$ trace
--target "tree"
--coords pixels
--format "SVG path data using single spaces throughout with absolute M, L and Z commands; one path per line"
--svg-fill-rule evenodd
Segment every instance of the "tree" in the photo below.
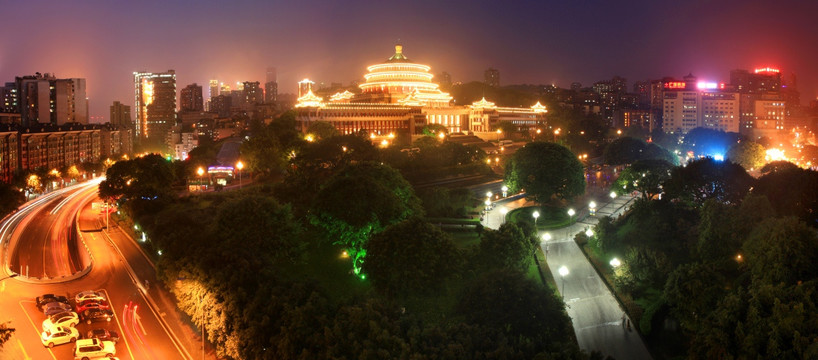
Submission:
M 306 132 L 315 136 L 317 140 L 328 139 L 340 135 L 339 131 L 329 122 L 324 121 L 316 121 L 311 124 Z
M 637 161 L 621 172 L 613 187 L 614 190 L 621 194 L 636 191 L 640 192 L 644 200 L 652 199 L 662 192 L 662 183 L 670 177 L 670 173 L 673 166 L 665 160 L 657 160 L 641 160 Z
M 484 266 L 488 269 L 504 269 L 522 272 L 526 271 L 532 262 L 534 251 L 538 243 L 537 239 L 526 234 L 516 225 L 512 223 L 505 223 L 497 230 L 489 230 L 482 233 L 479 247 L 480 255 L 480 264 Z
M 642 159 L 643 159 L 646 144 L 641 140 L 626 136 L 615 140 L 606 146 L 603 155 L 603 163 L 611 165 L 617 165 L 630 164 Z
M 700 318 L 706 317 L 717 305 L 725 294 L 726 279 L 709 264 L 692 263 L 679 266 L 669 276 L 664 287 L 664 297 L 671 310 L 672 315 L 678 320 L 683 328 L 689 331 L 694 331 L 701 325 Z
M 386 226 L 397 223 L 412 216 L 422 214 L 420 203 L 407 181 L 395 170 L 388 166 L 371 163 L 361 163 L 349 166 L 331 178 L 320 190 L 313 205 L 310 220 L 313 224 L 323 228 L 333 243 L 345 246 L 354 260 L 354 265 L 356 272 L 366 253 L 364 246 L 372 235 L 383 230 Z
M 801 281 L 812 280 L 818 277 L 818 264 L 814 260 L 818 255 L 818 238 L 813 230 L 794 217 L 779 219 L 768 219 L 757 226 L 743 246 L 749 268 L 754 279 L 772 284 L 783 283 L 789 285 L 794 285 Z
M 818 172 L 781 164 L 776 166 L 779 170 L 770 172 L 758 179 L 752 193 L 766 196 L 779 216 L 797 216 L 814 227 L 818 227 Z
M 119 161 L 108 169 L 106 173 L 106 179 L 99 184 L 99 196 L 104 199 L 118 199 L 126 202 L 132 207 L 138 207 L 153 204 L 171 199 L 175 196 L 170 187 L 175 182 L 175 176 L 171 164 L 161 156 L 155 154 L 151 154 L 146 156 L 126 161 Z
M 774 161 L 766 164 L 760 169 L 760 174 L 764 175 L 775 172 L 778 172 L 786 170 L 790 170 L 799 169 L 797 165 L 787 161 Z
M 18 209 L 21 204 L 25 203 L 25 196 L 23 192 L 16 188 L 10 185 L 4 183 L 0 183 L 0 218 L 4 217 L 6 213 L 7 214 Z
M 506 270 L 496 270 L 485 274 L 466 287 L 459 297 L 457 309 L 469 322 L 499 329 L 512 336 L 519 336 L 540 341 L 544 344 L 556 344 L 566 341 L 572 337 L 570 320 L 564 310 L 564 305 L 557 295 L 543 287 L 539 286 L 519 272 Z
M 512 193 L 524 189 L 529 196 L 541 203 L 549 201 L 554 197 L 562 199 L 571 199 L 584 193 L 585 188 L 584 171 L 583 165 L 571 151 L 561 145 L 545 142 L 532 142 L 517 151 L 507 165 L 505 175 L 505 181 Z
M 427 294 L 439 289 L 446 279 L 457 274 L 461 257 L 448 235 L 435 226 L 417 217 L 389 226 L 382 232 L 372 237 L 365 246 L 367 255 L 362 268 L 376 288 L 389 295 Z
M 663 186 L 667 195 L 672 199 L 678 199 L 694 207 L 699 207 L 708 199 L 715 199 L 719 201 L 737 204 L 749 191 L 753 183 L 753 179 L 741 166 L 728 161 L 717 161 L 711 158 L 705 158 L 689 162 L 686 167 L 677 167 L 672 170 L 670 178 L 666 180 Z
M 422 129 L 422 134 L 427 136 L 436 137 L 441 133 L 447 134 L 448 133 L 448 129 L 446 127 L 441 124 L 432 123 L 425 125 Z
M 742 141 L 735 144 L 727 151 L 726 158 L 733 162 L 738 164 L 748 170 L 757 169 L 765 164 L 765 149 L 760 144 L 750 141 Z
M 8 341 L 16 330 L 15 328 L 10 328 L 9 326 L 9 322 L 5 322 L 7 323 L 0 323 L 0 348 Z

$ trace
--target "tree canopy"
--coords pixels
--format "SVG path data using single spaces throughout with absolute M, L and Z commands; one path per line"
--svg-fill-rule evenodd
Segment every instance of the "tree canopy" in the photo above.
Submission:
M 498 230 L 487 230 L 482 233 L 479 247 L 480 255 L 480 264 L 489 269 L 504 269 L 523 272 L 527 270 L 530 265 L 533 261 L 533 256 L 535 248 L 539 244 L 537 239 L 526 234 L 514 223 L 509 222 L 504 224 Z
M 727 161 L 717 161 L 709 157 L 689 162 L 686 167 L 677 167 L 671 170 L 671 177 L 663 183 L 666 194 L 673 199 L 678 199 L 692 206 L 701 206 L 708 199 L 716 199 L 723 202 L 739 203 L 744 196 L 749 192 L 754 180 L 740 165 Z
M 739 164 L 747 170 L 758 169 L 765 164 L 765 148 L 756 142 L 748 141 L 741 141 L 731 146 L 727 152 L 726 158 L 735 163 Z
M 636 191 L 640 192 L 644 200 L 651 199 L 662 192 L 662 183 L 671 177 L 670 175 L 673 165 L 664 160 L 638 160 L 621 172 L 612 189 L 621 194 Z
M 541 203 L 548 202 L 554 197 L 562 199 L 571 199 L 585 192 L 584 166 L 570 150 L 558 144 L 545 142 L 532 142 L 517 150 L 506 166 L 505 181 L 511 192 L 516 192 L 524 188 L 528 196 Z

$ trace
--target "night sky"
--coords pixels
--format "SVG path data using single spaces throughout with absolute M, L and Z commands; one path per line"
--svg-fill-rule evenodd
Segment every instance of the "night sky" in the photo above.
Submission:
M 494 67 L 501 71 L 501 84 L 537 83 L 567 87 L 575 80 L 588 87 L 595 81 L 621 75 L 630 82 L 692 73 L 704 80 L 728 82 L 731 68 L 780 67 L 785 74 L 796 73 L 803 104 L 818 96 L 818 0 L 740 1 L 609 1 L 560 0 L 538 1 L 212 1 L 20 1 L 0 0 L 2 23 L 0 34 L 0 82 L 12 81 L 17 76 L 49 71 L 61 78 L 86 77 L 92 116 L 108 117 L 108 107 L 115 99 L 133 106 L 132 72 L 144 70 L 156 72 L 176 69 L 178 89 L 195 81 L 206 88 L 209 78 L 233 84 L 238 81 L 265 81 L 266 66 L 278 67 L 279 92 L 295 92 L 296 82 L 306 77 L 318 82 L 348 82 L 362 78 L 365 67 L 390 57 L 398 40 L 404 45 L 404 53 L 415 62 L 431 65 L 433 74 L 448 70 L 454 81 L 482 80 L 485 68 Z

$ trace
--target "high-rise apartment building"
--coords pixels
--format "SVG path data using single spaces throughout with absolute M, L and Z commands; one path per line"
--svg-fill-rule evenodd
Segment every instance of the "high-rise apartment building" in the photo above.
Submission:
M 156 144 L 163 144 L 171 128 L 176 123 L 176 77 L 174 69 L 163 73 L 134 72 L 136 120 L 135 129 L 139 139 Z
M 662 101 L 662 129 L 666 132 L 684 134 L 697 127 L 702 127 L 729 132 L 738 132 L 740 127 L 740 94 L 727 90 L 725 84 L 698 82 L 695 76 L 689 75 L 684 77 L 684 81 L 679 81 L 663 79 Z
M 122 103 L 118 101 L 114 101 L 110 108 L 110 117 L 109 122 L 113 125 L 120 127 L 124 127 L 131 128 L 132 126 L 131 111 L 131 107 Z
M 199 111 L 203 111 L 203 102 L 202 87 L 195 83 L 187 86 L 180 91 L 180 111 L 192 111 L 194 112 Z
M 484 81 L 486 85 L 493 87 L 499 87 L 500 85 L 500 75 L 499 70 L 492 68 L 488 68 L 484 73 Z
M 266 74 L 266 81 L 264 85 L 265 99 L 265 103 L 275 103 L 277 100 L 278 91 L 277 78 L 277 69 L 274 67 L 268 67 Z
M 243 83 L 243 103 L 245 108 L 249 107 L 256 104 L 260 104 L 264 103 L 264 95 L 262 90 L 258 81 L 254 82 L 247 81 Z
M 14 82 L 6 82 L 4 86 L 0 88 L 0 112 L 7 113 L 19 113 L 18 108 L 18 91 L 16 86 Z
M 42 74 L 38 73 L 32 76 L 16 77 L 14 83 L 7 83 L 4 89 L 11 88 L 3 91 L 4 95 L 3 107 L 7 108 L 5 112 L 15 112 L 20 113 L 23 125 L 49 124 L 60 125 L 68 123 L 75 123 L 88 124 L 88 104 L 86 94 L 86 81 L 81 78 L 59 79 L 48 73 Z

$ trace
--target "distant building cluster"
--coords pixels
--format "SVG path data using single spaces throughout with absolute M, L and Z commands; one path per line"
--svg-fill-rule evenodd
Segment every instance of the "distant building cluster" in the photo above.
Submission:
M 365 82 L 358 84 L 355 92 L 347 90 L 324 97 L 315 94 L 315 82 L 305 79 L 299 83 L 299 97 L 295 106 L 301 130 L 306 132 L 313 122 L 329 122 L 344 135 L 366 131 L 374 142 L 387 144 L 397 136 L 413 136 L 419 134 L 425 126 L 432 124 L 442 125 L 449 133 L 469 133 L 494 139 L 500 123 L 504 121 L 513 123 L 520 129 L 528 130 L 545 126 L 546 107 L 538 103 L 526 108 L 499 107 L 484 98 L 468 106 L 454 106 L 450 94 L 441 90 L 441 86 L 433 81 L 429 66 L 412 62 L 403 54 L 401 45 L 396 45 L 395 54 L 382 63 L 370 66 L 364 76 Z M 487 86 L 499 86 L 499 71 L 490 68 L 486 73 Z M 441 77 L 444 84 L 451 87 L 451 78 L 445 71 Z
M 757 137 L 773 135 L 784 130 L 806 125 L 809 120 L 800 107 L 799 95 L 796 89 L 794 75 L 787 81 L 782 80 L 780 69 L 763 67 L 751 71 L 739 69 L 730 71 L 730 82 L 704 81 L 690 74 L 680 79 L 669 77 L 656 80 L 638 81 L 633 84 L 632 91 L 628 92 L 627 80 L 617 75 L 611 79 L 596 82 L 590 87 L 584 87 L 579 83 L 572 83 L 569 90 L 547 85 L 543 90 L 562 106 L 580 110 L 585 113 L 603 116 L 612 127 L 641 127 L 650 131 L 659 130 L 669 133 L 684 134 L 696 127 L 702 127 L 729 132 L 737 132 Z
M 0 109 L 0 181 L 11 182 L 16 174 L 30 172 L 40 169 L 60 169 L 84 163 L 97 163 L 108 157 L 132 153 L 133 135 L 130 125 L 130 108 L 117 102 L 111 108 L 113 122 L 106 124 L 89 124 L 88 101 L 86 94 L 86 80 L 81 78 L 60 79 L 49 73 L 37 73 L 33 75 L 16 77 L 14 82 L 6 82 L 0 89 L 1 104 Z

